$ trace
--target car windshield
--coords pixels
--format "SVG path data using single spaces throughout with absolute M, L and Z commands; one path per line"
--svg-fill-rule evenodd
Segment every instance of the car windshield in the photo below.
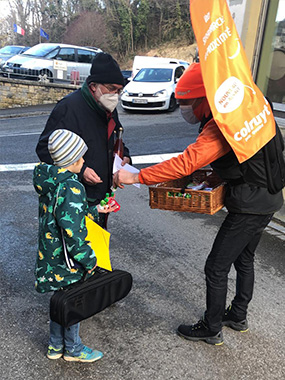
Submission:
M 169 68 L 142 68 L 137 74 L 133 80 L 133 81 L 138 82 L 170 82 L 172 78 L 173 69 Z
M 11 54 L 15 55 L 20 51 L 22 50 L 22 47 L 12 46 L 6 46 L 0 49 L 0 54 Z
M 55 45 L 49 46 L 50 45 L 45 45 L 39 44 L 41 45 L 36 45 L 24 52 L 23 55 L 26 55 L 40 57 L 44 57 L 49 53 L 55 49 L 56 47 Z

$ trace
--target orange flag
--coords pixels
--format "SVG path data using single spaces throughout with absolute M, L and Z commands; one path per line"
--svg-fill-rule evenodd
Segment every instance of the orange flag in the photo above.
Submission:
M 275 136 L 275 123 L 272 111 L 269 104 L 253 81 L 247 58 L 228 7 L 226 0 L 190 0 L 190 11 L 192 23 L 197 42 L 204 85 L 213 116 L 218 126 L 235 153 L 240 163 L 250 158 L 270 140 Z

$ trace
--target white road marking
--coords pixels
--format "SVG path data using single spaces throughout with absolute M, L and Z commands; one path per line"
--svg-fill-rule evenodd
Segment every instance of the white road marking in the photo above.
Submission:
M 33 170 L 36 163 L 28 163 L 26 164 L 4 164 L 0 165 L 0 172 L 18 171 Z
M 181 152 L 173 153 L 151 155 L 146 155 L 136 156 L 132 157 L 133 164 L 153 164 L 161 162 L 169 159 L 173 157 L 177 157 Z M 36 163 L 27 163 L 25 164 L 4 164 L 0 165 L 0 172 L 23 171 L 33 170 Z M 268 233 L 277 237 L 280 239 L 285 241 L 285 228 L 277 223 L 271 221 L 266 229 L 265 229 Z M 222 210 L 226 212 L 225 208 Z
M 151 155 L 133 156 L 132 159 L 133 164 L 149 164 L 158 163 L 169 159 L 177 156 L 181 153 L 178 152 L 176 153 L 171 153 L 163 154 Z M 29 170 L 33 170 L 35 165 L 38 163 L 27 163 L 25 164 L 1 164 L 0 167 L 0 172 L 21 171 Z

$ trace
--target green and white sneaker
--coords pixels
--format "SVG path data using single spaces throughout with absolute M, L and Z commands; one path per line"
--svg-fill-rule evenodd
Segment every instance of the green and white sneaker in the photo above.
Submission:
M 103 357 L 103 353 L 99 351 L 95 350 L 93 350 L 90 348 L 86 346 L 84 346 L 80 353 L 76 354 L 74 354 L 68 351 L 65 352 L 63 356 L 63 359 L 67 361 L 90 362 L 94 362 L 102 358 Z
M 47 358 L 48 358 L 52 360 L 61 358 L 63 355 L 63 347 L 58 349 L 55 348 L 50 345 L 48 348 L 47 355 L 46 354 Z

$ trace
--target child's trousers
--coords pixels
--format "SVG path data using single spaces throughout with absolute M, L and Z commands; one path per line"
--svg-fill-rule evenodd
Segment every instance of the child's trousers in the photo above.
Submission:
M 81 341 L 79 334 L 80 323 L 75 324 L 67 328 L 65 328 L 54 321 L 50 320 L 50 336 L 49 345 L 56 349 L 64 348 L 65 353 L 67 351 L 75 354 L 79 354 L 82 350 L 84 346 Z

